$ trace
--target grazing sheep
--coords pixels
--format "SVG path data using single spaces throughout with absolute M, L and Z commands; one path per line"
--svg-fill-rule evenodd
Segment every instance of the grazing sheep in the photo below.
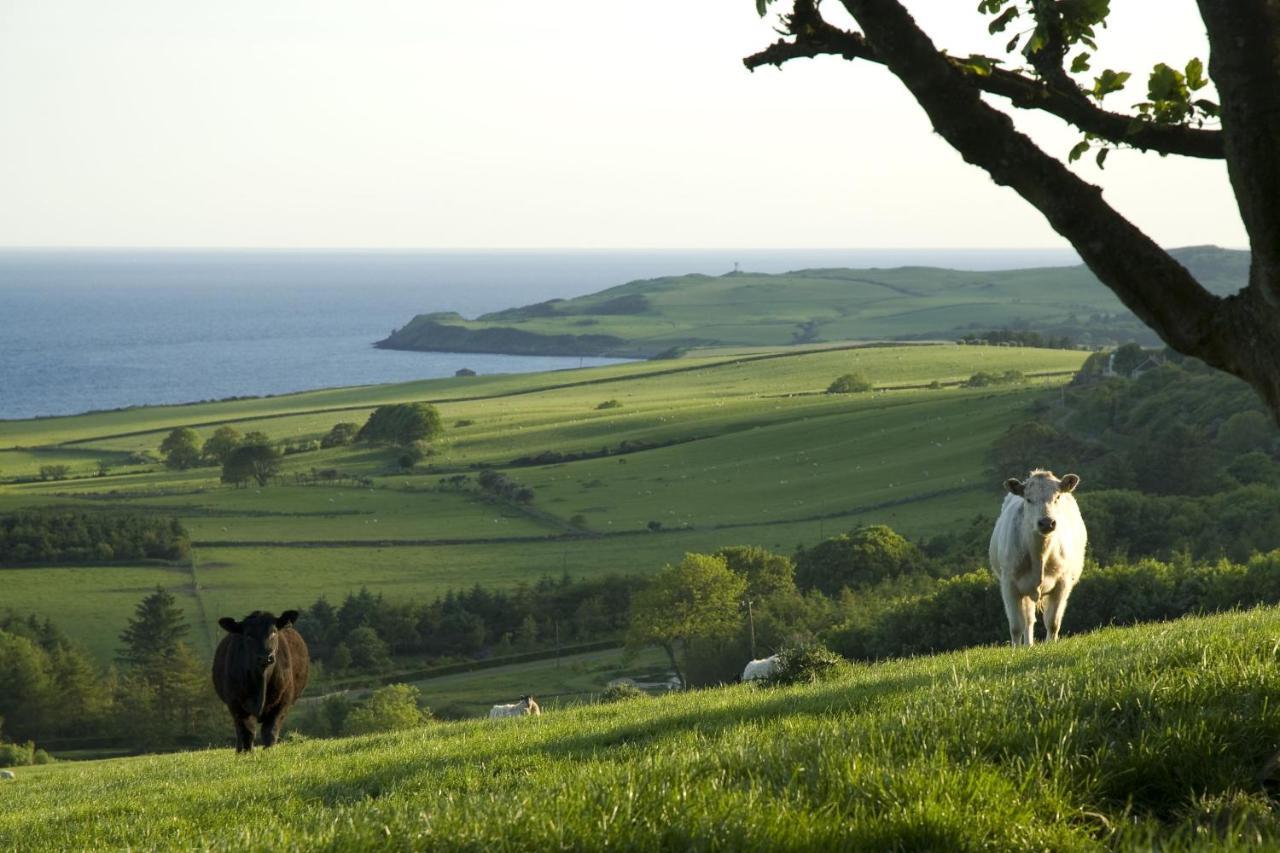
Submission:
M 1003 484 L 1008 491 L 991 537 L 989 552 L 991 570 L 999 582 L 1008 620 L 1011 641 L 1014 646 L 1034 644 L 1035 608 L 1041 607 L 1048 640 L 1057 640 L 1069 596 L 1082 571 L 1087 535 L 1073 492 L 1081 480 L 1076 474 L 1068 474 L 1060 480 L 1049 471 L 1033 470 L 1026 480 L 1010 479 Z
M 767 658 L 751 660 L 743 670 L 740 681 L 745 682 L 756 680 L 767 680 L 776 673 L 778 666 L 778 657 L 776 654 Z
M 529 715 L 540 715 L 540 708 L 533 696 L 526 695 L 521 697 L 520 701 L 515 703 L 494 705 L 489 712 L 489 719 L 496 719 Z
M 16 775 L 12 771 L 6 770 L 0 770 L 0 779 L 7 780 L 11 780 L 16 779 Z

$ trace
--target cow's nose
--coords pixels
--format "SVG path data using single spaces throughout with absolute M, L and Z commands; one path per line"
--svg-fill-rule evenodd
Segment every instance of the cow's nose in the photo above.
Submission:
M 1056 529 L 1056 522 L 1053 518 L 1041 518 L 1038 522 L 1038 528 L 1043 533 L 1049 533 Z

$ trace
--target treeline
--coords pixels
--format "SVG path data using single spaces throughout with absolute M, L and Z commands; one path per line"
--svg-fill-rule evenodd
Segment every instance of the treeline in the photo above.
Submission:
M 0 617 L 0 714 L 0 740 L 13 741 L 17 748 L 0 750 L 0 754 L 20 763 L 24 755 L 38 761 L 40 748 L 75 748 L 113 744 L 140 751 L 224 743 L 231 731 L 209 684 L 208 661 L 198 659 L 184 639 L 191 629 L 173 596 L 159 588 L 140 602 L 122 633 L 116 665 L 102 673 L 88 655 L 49 621 L 9 614 Z
M 995 441 L 987 457 L 992 486 L 1036 467 L 1080 474 L 1084 485 L 1077 494 L 1089 529 L 1091 554 L 1102 563 L 1148 556 L 1167 558 L 1181 551 L 1203 559 L 1224 555 L 1237 560 L 1280 547 L 1280 434 L 1253 392 L 1243 382 L 1171 353 L 1129 348 L 1091 358 L 1072 387 L 1063 390 L 1058 406 L 1043 400 Z M 1129 378 L 1103 375 L 1096 365 L 1118 363 Z
M 646 581 L 632 576 L 612 576 L 576 581 L 566 575 L 558 579 L 544 577 L 532 585 L 522 584 L 509 591 L 488 589 L 477 585 L 466 591 L 451 591 L 428 603 L 392 602 L 363 588 L 335 606 L 322 597 L 304 611 L 298 625 L 316 660 L 322 661 L 330 673 L 350 671 L 375 672 L 391 668 L 393 656 L 413 656 L 421 663 L 436 663 L 549 649 L 559 644 L 580 643 L 618 636 L 626 628 L 631 596 Z
M 1184 557 L 1168 562 L 1148 559 L 1108 566 L 1087 565 L 1070 599 L 1064 624 L 1066 636 L 1107 626 L 1166 620 L 1186 615 L 1211 613 L 1252 606 L 1280 604 L 1280 550 L 1241 561 L 1194 562 Z M 894 598 L 872 590 L 856 598 L 857 606 L 849 608 L 846 619 L 823 634 L 830 646 L 849 658 L 868 660 L 947 651 L 965 647 L 1007 641 L 1006 621 L 998 585 L 987 570 L 980 570 L 940 581 L 928 593 Z
M 957 341 L 966 344 L 984 344 L 1000 346 L 1013 346 L 1060 349 L 1076 349 L 1076 343 L 1069 335 L 1042 334 L 1039 332 L 1022 329 L 1017 330 L 1005 328 L 978 333 L 968 333 Z
M 426 443 L 442 432 L 441 418 L 434 406 L 424 403 L 404 403 L 376 407 L 362 427 L 350 421 L 336 423 L 320 440 L 274 441 L 260 430 L 242 434 L 233 426 L 220 426 L 203 442 L 195 430 L 188 427 L 175 428 L 166 436 L 158 448 L 164 463 L 170 469 L 185 470 L 202 466 L 220 466 L 222 482 L 241 487 L 252 481 L 263 487 L 279 474 L 281 457 L 362 442 L 372 446 L 389 446 L 396 449 L 396 460 L 401 469 L 409 469 L 431 453 Z
M 136 514 L 85 512 L 71 510 L 42 509 L 24 511 L 0 517 L 0 565 L 18 565 L 54 563 L 128 561 L 144 559 L 176 560 L 186 558 L 190 551 L 190 539 L 186 530 L 176 518 Z

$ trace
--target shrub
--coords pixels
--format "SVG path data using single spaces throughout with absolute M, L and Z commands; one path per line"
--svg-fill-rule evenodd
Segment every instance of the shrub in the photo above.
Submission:
M 788 685 L 804 683 L 813 683 L 828 680 L 842 673 L 848 667 L 848 662 L 840 655 L 820 643 L 810 643 L 787 648 L 778 653 L 778 664 L 773 674 L 766 682 L 771 685 Z
M 620 408 L 622 407 L 622 403 L 616 399 L 611 399 L 599 403 L 596 407 L 597 410 L 603 410 Z
M 34 745 L 30 740 L 23 744 L 11 743 L 0 743 L 0 767 L 28 766 L 34 762 Z
M 352 735 L 394 731 L 417 727 L 431 720 L 430 710 L 418 706 L 420 695 L 418 688 L 405 684 L 392 684 L 376 690 L 362 703 L 350 711 L 344 722 L 344 733 Z
M 341 422 L 334 425 L 330 430 L 320 441 L 320 447 L 329 448 L 348 445 L 354 441 L 359 430 L 359 426 L 353 422 Z
M 885 525 L 872 525 L 830 538 L 809 549 L 802 549 L 797 553 L 795 579 L 801 589 L 816 589 L 829 595 L 835 595 L 844 587 L 855 588 L 876 582 L 887 577 L 929 570 L 930 562 L 916 546 Z
M 460 419 L 454 422 L 454 428 L 461 428 L 473 425 L 475 420 L 467 419 Z
M 69 473 L 69 466 L 61 464 L 53 464 L 40 466 L 39 475 L 41 480 L 61 480 L 66 479 Z
M 32 764 L 37 765 L 44 765 L 54 763 L 55 759 L 46 751 L 43 749 L 35 749 L 32 758 Z
M 619 682 L 606 687 L 601 696 L 601 701 L 605 703 L 611 703 L 644 698 L 649 695 L 632 684 L 624 682 Z
M 852 393 L 859 393 L 871 391 L 874 386 L 867 376 L 860 372 L 854 372 L 841 375 L 830 384 L 826 390 L 827 394 Z

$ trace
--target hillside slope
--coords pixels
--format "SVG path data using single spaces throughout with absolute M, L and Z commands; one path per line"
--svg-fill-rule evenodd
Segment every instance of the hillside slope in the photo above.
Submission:
M 771 346 L 851 340 L 949 339 L 970 332 L 1006 327 L 1026 328 L 1096 344 L 1134 340 L 1154 344 L 1156 339 L 1085 266 L 998 271 L 963 271 L 923 267 L 887 269 L 808 269 L 777 275 L 735 272 L 721 276 L 689 275 L 637 281 L 574 299 L 558 299 L 487 314 L 471 322 L 452 312 L 420 315 L 376 345 L 392 349 L 549 355 L 651 357 L 675 348 L 702 346 Z M 1205 246 L 1172 251 L 1202 283 L 1218 294 L 1233 292 L 1246 283 L 1249 254 Z
M 976 850 L 1205 849 L 1280 844 L 1278 810 L 1254 777 L 1280 742 L 1280 674 L 1275 645 L 1280 611 L 1268 609 L 1136 628 L 1110 629 L 1014 654 L 1002 647 L 855 667 L 837 682 L 784 690 L 740 686 L 571 710 L 515 721 L 436 724 L 402 733 L 332 741 L 293 742 L 247 758 L 229 750 L 20 769 L 16 782 L 0 782 L 0 847 L 33 850 L 100 848 L 332 849 L 907 849 Z

